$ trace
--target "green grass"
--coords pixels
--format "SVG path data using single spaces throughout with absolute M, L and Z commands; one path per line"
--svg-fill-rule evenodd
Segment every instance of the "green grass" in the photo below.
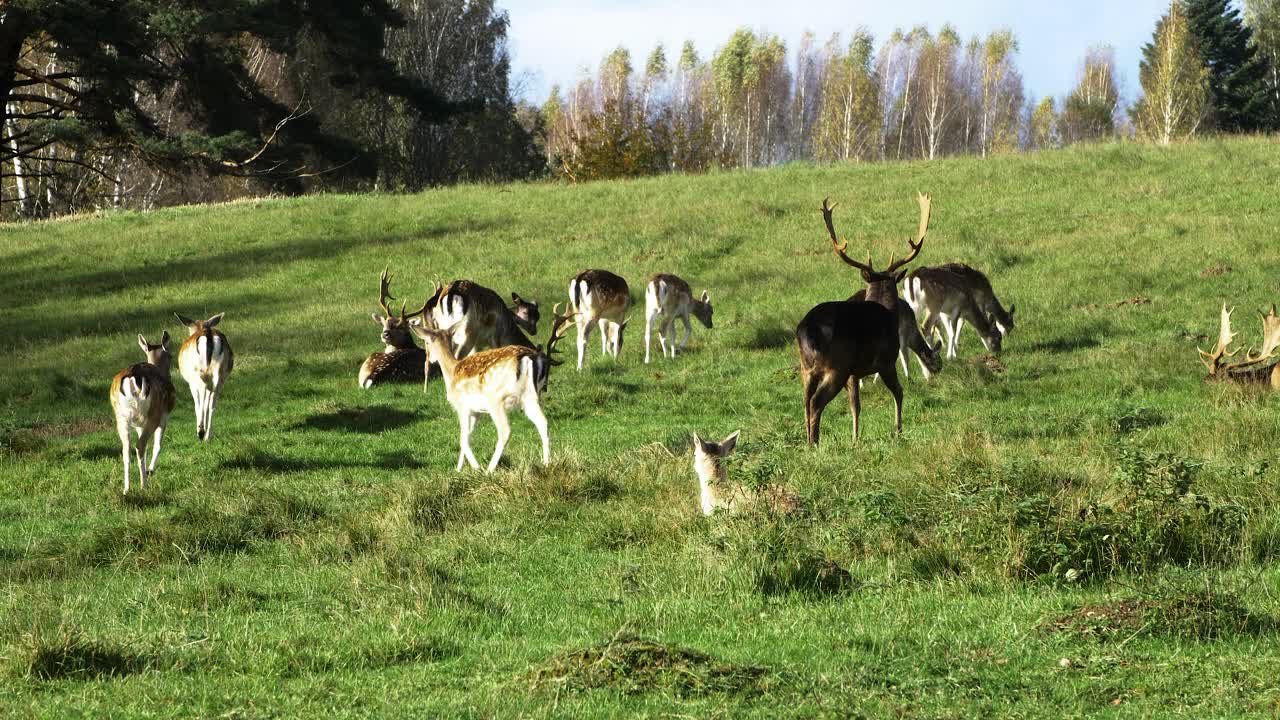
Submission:
M 1256 309 L 1278 298 L 1280 143 L 1249 138 L 1161 150 L 1125 144 L 985 160 L 779 169 L 572 186 L 459 187 L 410 196 L 319 196 L 0 227 L 0 678 L 0 717 L 664 716 L 1073 717 L 1273 717 L 1279 712 L 1280 398 L 1205 382 L 1194 348 L 1215 334 L 1220 302 L 1234 303 L 1241 341 L 1258 342 Z M 554 462 L 540 468 L 536 432 L 521 417 L 497 474 L 453 473 L 458 427 L 439 384 L 357 389 L 357 366 L 377 346 L 376 275 L 389 262 L 396 296 L 420 302 L 433 278 L 465 277 L 551 305 L 579 269 L 604 266 L 629 278 L 636 299 L 649 272 L 676 272 L 713 295 L 716 329 L 696 328 L 687 354 L 645 367 L 638 311 L 618 364 L 601 358 L 593 337 L 587 371 L 555 368 L 546 400 Z M 848 296 L 860 280 L 831 255 L 817 207 L 831 195 L 839 232 L 883 262 L 915 228 L 917 190 L 934 193 L 934 225 L 919 262 L 965 261 L 984 269 L 1019 320 L 997 367 L 983 361 L 974 334 L 933 382 L 907 381 L 904 438 L 891 439 L 892 401 L 878 383 L 863 393 L 863 442 L 854 446 L 844 398 L 827 408 L 821 449 L 805 449 L 793 327 L 814 303 Z M 171 312 L 203 317 L 219 311 L 238 360 L 218 407 L 213 444 L 199 444 L 184 383 L 152 487 L 122 499 L 122 471 L 106 393 L 113 373 L 140 358 L 133 336 L 180 330 Z M 701 517 L 691 464 L 690 433 L 717 438 L 742 429 L 731 474 L 745 482 L 785 484 L 806 501 L 800 517 Z M 492 452 L 493 425 L 482 419 L 473 445 L 482 461 Z

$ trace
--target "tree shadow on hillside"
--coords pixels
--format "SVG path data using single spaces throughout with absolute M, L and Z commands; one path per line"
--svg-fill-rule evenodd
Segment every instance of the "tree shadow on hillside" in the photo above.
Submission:
M 186 256 L 156 263 L 149 262 L 141 253 L 130 254 L 136 260 L 116 269 L 97 270 L 67 277 L 60 276 L 58 266 L 51 264 L 20 273 L 9 273 L 0 278 L 0 295 L 9 299 L 9 309 L 27 307 L 55 297 L 72 302 L 79 296 L 93 296 L 143 285 L 157 289 L 194 282 L 235 280 L 275 271 L 284 263 L 331 258 L 353 249 L 374 246 L 390 247 L 410 242 L 427 241 L 466 231 L 483 231 L 491 228 L 495 223 L 468 223 L 460 226 L 444 225 L 412 233 L 396 234 L 387 233 L 376 236 L 355 235 L 343 238 L 322 237 L 285 244 L 256 245 L 219 253 Z M 8 336 L 4 327 L 0 333 Z
M 316 430 L 328 432 L 344 432 L 368 434 L 374 434 L 407 426 L 416 421 L 420 415 L 416 412 L 406 411 L 382 405 L 360 408 L 340 408 L 333 412 L 312 414 L 290 427 L 294 430 Z

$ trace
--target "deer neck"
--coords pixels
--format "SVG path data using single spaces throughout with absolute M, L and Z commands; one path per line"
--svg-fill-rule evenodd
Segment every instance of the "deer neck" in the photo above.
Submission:
M 884 279 L 874 279 L 868 282 L 865 299 L 869 302 L 878 304 L 893 312 L 896 312 L 898 298 L 895 281 L 889 277 Z
M 448 342 L 443 337 L 429 341 L 433 346 L 436 362 L 439 367 L 446 386 L 451 392 L 454 384 L 458 359 L 454 357 Z
M 714 457 L 707 455 L 700 455 L 695 463 L 695 469 L 699 479 L 701 504 L 704 514 L 712 514 L 716 506 L 716 495 L 715 486 L 723 484 L 727 477 L 725 469 L 718 463 Z

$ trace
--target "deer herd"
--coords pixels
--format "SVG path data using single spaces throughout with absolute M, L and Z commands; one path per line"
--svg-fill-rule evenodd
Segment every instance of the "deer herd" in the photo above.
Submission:
M 395 382 L 423 382 L 424 389 L 437 368 L 459 425 L 459 452 L 456 468 L 481 466 L 469 443 L 479 415 L 489 415 L 497 430 L 497 442 L 485 470 L 491 473 L 500 462 L 511 432 L 508 411 L 518 406 L 540 434 L 543 464 L 550 462 L 550 438 L 542 402 L 559 343 L 573 326 L 577 333 L 577 369 L 585 367 L 589 335 L 598 329 L 603 354 L 619 360 L 631 308 L 630 288 L 623 277 L 603 269 L 586 269 L 569 280 L 566 310 L 554 305 L 549 338 L 541 345 L 533 343 L 540 317 L 538 304 L 512 292 L 509 306 L 497 292 L 466 279 L 435 285 L 423 306 L 410 312 L 405 301 L 393 312 L 389 267 L 380 275 L 378 303 L 383 313 L 371 315 L 381 329 L 382 351 L 370 354 L 359 369 L 357 383 L 362 389 Z M 833 221 L 834 206 L 824 199 L 820 210 L 835 256 L 860 273 L 864 286 L 846 300 L 820 303 L 806 313 L 795 330 L 808 444 L 819 444 L 821 413 L 842 389 L 848 391 L 854 442 L 859 438 L 861 380 L 878 376 L 895 400 L 894 434 L 902 433 L 903 388 L 896 367 L 909 377 L 909 355 L 914 354 L 926 380 L 941 370 L 945 335 L 945 358 L 956 358 L 961 328 L 971 325 L 988 352 L 1000 354 L 1004 338 L 1014 327 L 1014 305 L 1005 310 L 984 273 L 962 262 L 905 270 L 923 249 L 930 224 L 931 197 L 919 194 L 919 227 L 904 256 L 876 269 L 869 253 L 864 263 L 847 255 L 848 241 L 839 241 Z M 125 470 L 124 492 L 129 493 L 131 456 L 137 461 L 141 487 L 153 473 L 168 419 L 177 402 L 170 374 L 170 342 L 167 330 L 155 346 L 137 336 L 146 360 L 117 373 L 110 390 Z M 217 398 L 233 367 L 234 355 L 225 335 L 217 329 L 222 313 L 201 321 L 176 315 L 189 334 L 178 351 L 179 371 L 193 395 L 198 439 L 210 441 Z M 697 297 L 688 283 L 672 273 L 651 275 L 644 289 L 645 363 L 651 363 L 651 342 L 655 329 L 663 358 L 674 359 L 693 333 L 690 314 L 710 330 L 714 311 L 707 290 Z M 762 500 L 784 512 L 798 507 L 798 500 L 780 487 L 749 489 L 728 482 L 723 461 L 737 445 L 738 431 L 716 444 L 693 435 L 694 469 L 700 481 L 700 510 L 709 516 L 717 510 L 733 511 Z M 1223 304 L 1219 340 L 1213 351 L 1200 351 L 1210 379 L 1265 384 L 1280 390 L 1280 320 L 1274 308 L 1263 319 L 1263 348 L 1232 362 L 1231 311 Z M 684 324 L 683 338 L 676 342 L 675 322 Z

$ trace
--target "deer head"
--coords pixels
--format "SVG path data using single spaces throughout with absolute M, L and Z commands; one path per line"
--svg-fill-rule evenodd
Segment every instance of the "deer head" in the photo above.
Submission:
M 390 276 L 388 267 L 381 273 L 379 283 L 379 304 L 386 315 L 372 314 L 373 321 L 382 327 L 381 339 L 387 346 L 399 348 L 413 345 L 408 321 L 413 317 L 423 316 L 431 303 L 431 298 L 422 308 L 411 313 L 406 313 L 406 307 L 407 301 L 403 302 L 398 314 L 393 313 L 388 305 L 388 301 L 396 299 L 389 293 Z M 437 290 L 432 299 L 439 293 L 439 287 L 437 283 Z
M 1208 379 L 1229 379 L 1241 381 L 1264 380 L 1256 371 L 1280 361 L 1275 353 L 1280 346 L 1280 317 L 1276 313 L 1276 305 L 1272 305 L 1269 313 L 1259 313 L 1263 324 L 1263 343 L 1261 349 L 1255 352 L 1251 347 L 1243 359 L 1229 362 L 1224 359 L 1238 355 L 1239 350 L 1228 350 L 1235 337 L 1230 324 L 1233 308 L 1228 308 L 1224 301 L 1221 312 L 1219 339 L 1211 352 L 1198 349 L 1202 362 L 1209 371 Z
M 704 290 L 699 300 L 696 301 L 691 304 L 691 311 L 695 318 L 708 329 L 713 329 L 713 309 L 708 291 Z
M 161 342 L 157 344 L 149 344 L 145 337 L 139 333 L 137 338 L 140 349 L 144 352 L 148 362 L 167 374 L 170 369 L 170 336 L 167 330 L 162 332 Z
M 899 270 L 916 258 L 922 248 L 928 229 L 931 213 L 931 195 L 918 193 L 918 201 L 920 208 L 919 226 L 915 241 L 908 241 L 910 251 L 906 257 L 896 261 L 891 254 L 889 264 L 882 270 L 874 269 L 870 252 L 865 263 L 854 260 L 846 254 L 848 242 L 840 242 L 834 229 L 832 214 L 835 205 L 829 205 L 829 198 L 824 199 L 821 210 L 835 254 L 845 263 L 861 271 L 863 279 L 867 284 L 867 301 L 880 303 L 891 309 L 896 305 L 896 286 L 907 273 Z
M 517 325 L 531 336 L 536 335 L 536 327 L 540 317 L 538 305 L 535 301 L 526 301 L 513 291 L 511 295 L 513 303 L 509 308 L 516 321 Z

